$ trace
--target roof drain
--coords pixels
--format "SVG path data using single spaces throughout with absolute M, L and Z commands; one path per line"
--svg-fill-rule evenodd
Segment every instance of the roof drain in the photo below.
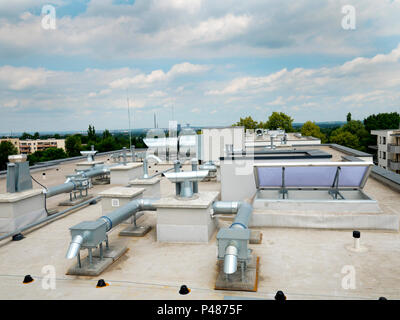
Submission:
M 213 204 L 213 208 L 214 214 L 237 214 L 233 222 L 229 228 L 221 228 L 217 235 L 218 243 L 218 259 L 224 261 L 224 273 L 229 276 L 237 271 L 238 266 L 238 262 L 241 263 L 242 279 L 244 278 L 244 273 L 247 264 L 251 259 L 251 255 L 248 248 L 248 244 L 250 239 L 250 230 L 248 229 L 248 225 L 253 209 L 251 205 L 245 202 L 226 202 L 218 201 Z

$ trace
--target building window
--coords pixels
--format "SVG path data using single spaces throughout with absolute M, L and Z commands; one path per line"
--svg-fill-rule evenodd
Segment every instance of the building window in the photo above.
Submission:
M 383 137 L 383 144 L 386 145 L 386 137 Z
M 383 159 L 386 159 L 386 152 L 383 152 Z

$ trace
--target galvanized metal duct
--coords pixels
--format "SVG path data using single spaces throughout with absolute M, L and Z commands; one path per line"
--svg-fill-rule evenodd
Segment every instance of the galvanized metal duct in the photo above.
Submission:
M 105 216 L 100 217 L 98 220 L 104 220 L 107 224 L 107 232 L 124 221 L 126 220 L 134 214 L 140 211 L 155 211 L 156 209 L 153 204 L 157 200 L 151 199 L 137 199 L 130 202 Z
M 232 214 L 236 213 L 236 216 L 234 220 L 229 229 L 248 229 L 248 224 L 251 217 L 252 212 L 253 208 L 249 203 L 243 202 L 227 202 L 217 201 L 219 202 L 214 202 L 213 206 L 214 214 Z M 234 274 L 237 270 L 239 245 L 233 238 L 226 247 L 224 255 L 224 273 L 229 274 Z
M 180 187 L 176 188 L 177 196 L 184 198 L 188 198 L 192 197 L 194 193 L 193 190 L 193 183 L 203 180 L 208 174 L 208 171 L 205 170 L 201 171 L 178 172 L 164 173 L 164 176 L 172 182 L 180 185 Z
M 62 193 L 65 193 L 73 191 L 76 187 L 76 185 L 74 182 L 71 181 L 67 182 L 66 182 L 63 184 L 51 187 L 50 187 L 42 192 L 45 194 L 46 198 L 49 198 Z
M 63 184 L 51 187 L 50 187 L 42 192 L 46 195 L 46 199 L 59 194 L 70 192 L 77 189 L 78 185 L 82 183 L 81 181 L 76 181 L 75 182 L 73 178 L 68 178 Z M 85 171 L 81 171 L 76 174 L 76 176 L 83 178 L 92 178 L 94 177 L 103 175 L 110 172 L 109 168 L 104 166 L 99 166 L 101 167 L 95 167 L 89 170 Z
M 101 217 L 95 221 L 88 222 L 88 228 L 81 233 L 72 238 L 69 248 L 67 252 L 66 257 L 69 259 L 76 257 L 82 245 L 85 245 L 85 240 L 89 239 L 98 238 L 103 239 L 107 237 L 105 233 L 109 231 L 138 212 L 143 211 L 154 211 L 157 209 L 154 205 L 155 199 L 136 199 L 121 207 L 107 215 Z M 106 227 L 99 228 L 98 225 L 104 226 Z M 90 225 L 96 226 L 92 229 Z

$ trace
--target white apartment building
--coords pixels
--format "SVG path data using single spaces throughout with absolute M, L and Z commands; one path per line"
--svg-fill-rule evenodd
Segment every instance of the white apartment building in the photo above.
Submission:
M 393 129 L 389 130 L 372 130 L 371 134 L 377 136 L 377 145 L 378 147 L 377 152 L 378 166 L 391 171 L 398 173 L 400 173 L 400 129 Z
M 59 148 L 63 149 L 65 152 L 65 139 L 56 139 L 52 138 L 48 139 L 29 140 L 21 140 L 18 138 L 4 138 L 0 140 L 0 142 L 4 141 L 8 141 L 12 143 L 17 149 L 19 154 L 31 154 L 37 151 L 42 151 L 50 147 Z

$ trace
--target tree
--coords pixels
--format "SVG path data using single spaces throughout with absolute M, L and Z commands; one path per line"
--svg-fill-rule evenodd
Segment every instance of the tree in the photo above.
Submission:
M 18 153 L 18 151 L 11 142 L 7 141 L 2 141 L 0 144 L 0 170 L 4 170 L 7 168 L 8 158 L 9 155 L 14 155 Z
M 60 159 L 67 158 L 67 155 L 63 149 L 59 148 L 52 147 L 41 151 L 37 151 L 29 155 L 28 156 L 28 160 L 30 163 L 30 165 L 33 165 L 38 162 L 43 162 L 47 161 Z
M 359 141 L 359 145 L 356 149 L 363 151 L 367 151 L 368 143 L 370 135 L 370 134 L 365 128 L 365 127 L 361 121 L 355 120 L 351 120 L 344 124 L 341 129 L 345 131 L 349 132 L 357 137 Z
M 326 138 L 325 134 L 324 134 L 320 131 L 320 127 L 314 122 L 310 121 L 308 121 L 304 123 L 300 130 L 301 134 L 304 136 L 311 136 L 320 139 L 322 143 L 325 143 L 327 139 Z
M 22 140 L 33 139 L 33 136 L 31 134 L 24 132 L 23 133 L 20 138 Z
M 69 137 L 68 137 L 65 142 L 65 146 L 69 157 L 78 156 L 80 155 L 80 151 L 82 150 L 82 144 L 81 139 L 79 135 L 73 135 Z
M 350 112 L 347 114 L 347 122 L 349 122 L 353 119 L 351 119 L 352 116 Z
M 374 114 L 367 117 L 363 122 L 367 131 L 369 132 L 373 130 L 398 129 L 400 125 L 400 117 L 399 113 L 395 112 L 391 112 L 393 113 L 380 113 L 376 115 Z
M 108 132 L 110 131 L 106 129 L 103 131 L 102 138 L 103 140 L 111 137 L 112 136 L 110 132 Z
M 96 136 L 95 127 L 91 125 L 90 124 L 87 131 L 88 135 L 88 140 L 90 141 L 94 141 L 95 143 L 96 139 Z
M 111 136 L 104 139 L 98 144 L 96 146 L 96 150 L 98 150 L 100 152 L 104 152 L 111 151 L 119 149 L 119 147 L 117 143 L 113 137 Z
M 251 116 L 249 116 L 245 118 L 240 118 L 240 121 L 233 125 L 234 126 L 244 126 L 246 130 L 247 129 L 253 129 L 253 130 L 259 127 L 259 123 L 257 121 L 253 120 Z
M 330 142 L 345 146 L 350 148 L 357 149 L 360 147 L 359 142 L 359 140 L 357 136 L 353 134 L 348 131 L 345 131 L 340 128 L 340 129 L 335 130 L 332 134 L 330 138 Z
M 40 139 L 40 135 L 39 132 L 35 132 L 33 136 L 33 139 L 38 140 L 36 139 Z
M 284 113 L 280 112 L 273 112 L 266 123 L 262 126 L 268 129 L 272 129 L 275 130 L 279 128 L 283 129 L 287 132 L 293 132 L 293 126 L 292 128 L 293 119 L 289 116 Z

